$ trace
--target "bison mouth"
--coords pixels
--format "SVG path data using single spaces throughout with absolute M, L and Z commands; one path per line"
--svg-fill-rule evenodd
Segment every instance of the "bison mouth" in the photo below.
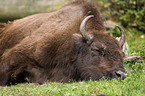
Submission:
M 117 71 L 114 72 L 117 77 L 117 79 L 122 78 L 120 79 L 124 79 L 128 76 L 127 75 L 126 73 L 121 71 L 121 70 Z
M 118 79 L 122 79 L 122 80 L 126 78 L 127 76 L 128 75 L 124 72 L 120 70 L 116 71 L 114 71 L 106 75 L 106 78 L 109 79 L 114 79 L 114 78 Z

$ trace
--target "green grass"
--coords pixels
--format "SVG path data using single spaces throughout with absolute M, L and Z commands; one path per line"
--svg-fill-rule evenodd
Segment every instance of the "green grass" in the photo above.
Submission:
M 126 79 L 122 80 L 118 79 L 120 80 L 113 79 L 113 80 L 91 81 L 74 82 L 70 83 L 56 83 L 58 82 L 50 83 L 46 83 L 41 85 L 32 83 L 26 84 L 28 83 L 10 86 L 0 87 L 0 96 L 17 96 L 15 95 L 24 96 L 44 96 L 48 95 L 59 96 L 95 96 L 99 94 L 106 94 L 112 96 L 145 96 L 145 64 L 143 64 L 135 62 L 130 62 L 132 63 L 125 63 L 125 68 L 128 74 L 128 76 Z M 130 48 L 130 52 L 131 54 L 140 55 L 142 60 L 145 62 L 145 34 L 134 29 L 130 29 L 126 30 L 126 40 L 128 43 Z M 143 37 L 144 35 L 144 39 Z
M 144 93 L 145 87 L 144 85 L 145 81 L 145 75 L 144 77 L 145 72 L 138 72 L 134 74 L 132 74 L 129 76 L 124 80 L 108 80 L 100 81 L 88 81 L 69 83 L 64 84 L 60 83 L 47 83 L 42 85 L 32 84 L 20 84 L 15 86 L 5 87 L 1 87 L 1 91 L 0 94 L 1 96 L 3 95 L 12 96 L 16 95 L 23 96 L 34 96 L 43 95 L 41 96 L 49 95 L 64 96 L 62 95 L 79 96 L 85 95 L 86 96 L 88 95 L 89 96 L 91 95 L 94 96 L 98 94 L 105 94 L 113 96 L 145 96 L 145 91 Z

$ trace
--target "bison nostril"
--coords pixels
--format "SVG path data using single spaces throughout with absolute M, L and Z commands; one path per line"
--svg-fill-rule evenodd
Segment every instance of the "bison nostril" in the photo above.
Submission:
M 119 77 L 122 77 L 120 76 L 122 75 L 117 72 L 114 73 Z
M 124 79 L 126 78 L 127 74 L 119 70 L 120 71 L 116 71 L 115 73 L 119 78 Z

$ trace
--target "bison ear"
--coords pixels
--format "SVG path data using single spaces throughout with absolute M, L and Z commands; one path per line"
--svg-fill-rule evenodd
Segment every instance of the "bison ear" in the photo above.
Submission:
M 76 53 L 80 51 L 80 49 L 83 44 L 83 38 L 81 34 L 73 34 L 73 38 L 71 39 L 73 39 L 73 43 L 74 45 L 73 46 Z
M 83 41 L 83 38 L 81 34 L 73 34 L 73 38 L 74 42 L 76 45 L 80 45 Z
M 80 34 L 73 34 L 73 38 L 75 45 L 78 45 L 79 46 L 85 43 L 89 45 L 92 44 L 92 41 L 84 39 L 82 35 Z

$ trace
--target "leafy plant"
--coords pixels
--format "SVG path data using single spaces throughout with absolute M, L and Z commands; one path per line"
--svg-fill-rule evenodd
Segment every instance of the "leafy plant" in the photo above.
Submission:
M 110 7 L 111 11 L 110 10 L 111 15 L 117 15 L 118 17 L 121 22 L 121 24 L 125 27 L 134 27 L 139 29 L 140 30 L 144 31 L 145 29 L 145 2 L 144 2 L 145 0 L 143 0 L 139 2 L 139 0 L 112 0 L 111 3 Z
M 136 28 L 141 31 L 145 31 L 145 0 L 93 0 L 100 8 L 104 18 L 109 19 L 107 18 L 112 19 L 113 19 L 113 20 L 121 22 L 121 26 L 122 25 L 125 27 L 132 27 Z

